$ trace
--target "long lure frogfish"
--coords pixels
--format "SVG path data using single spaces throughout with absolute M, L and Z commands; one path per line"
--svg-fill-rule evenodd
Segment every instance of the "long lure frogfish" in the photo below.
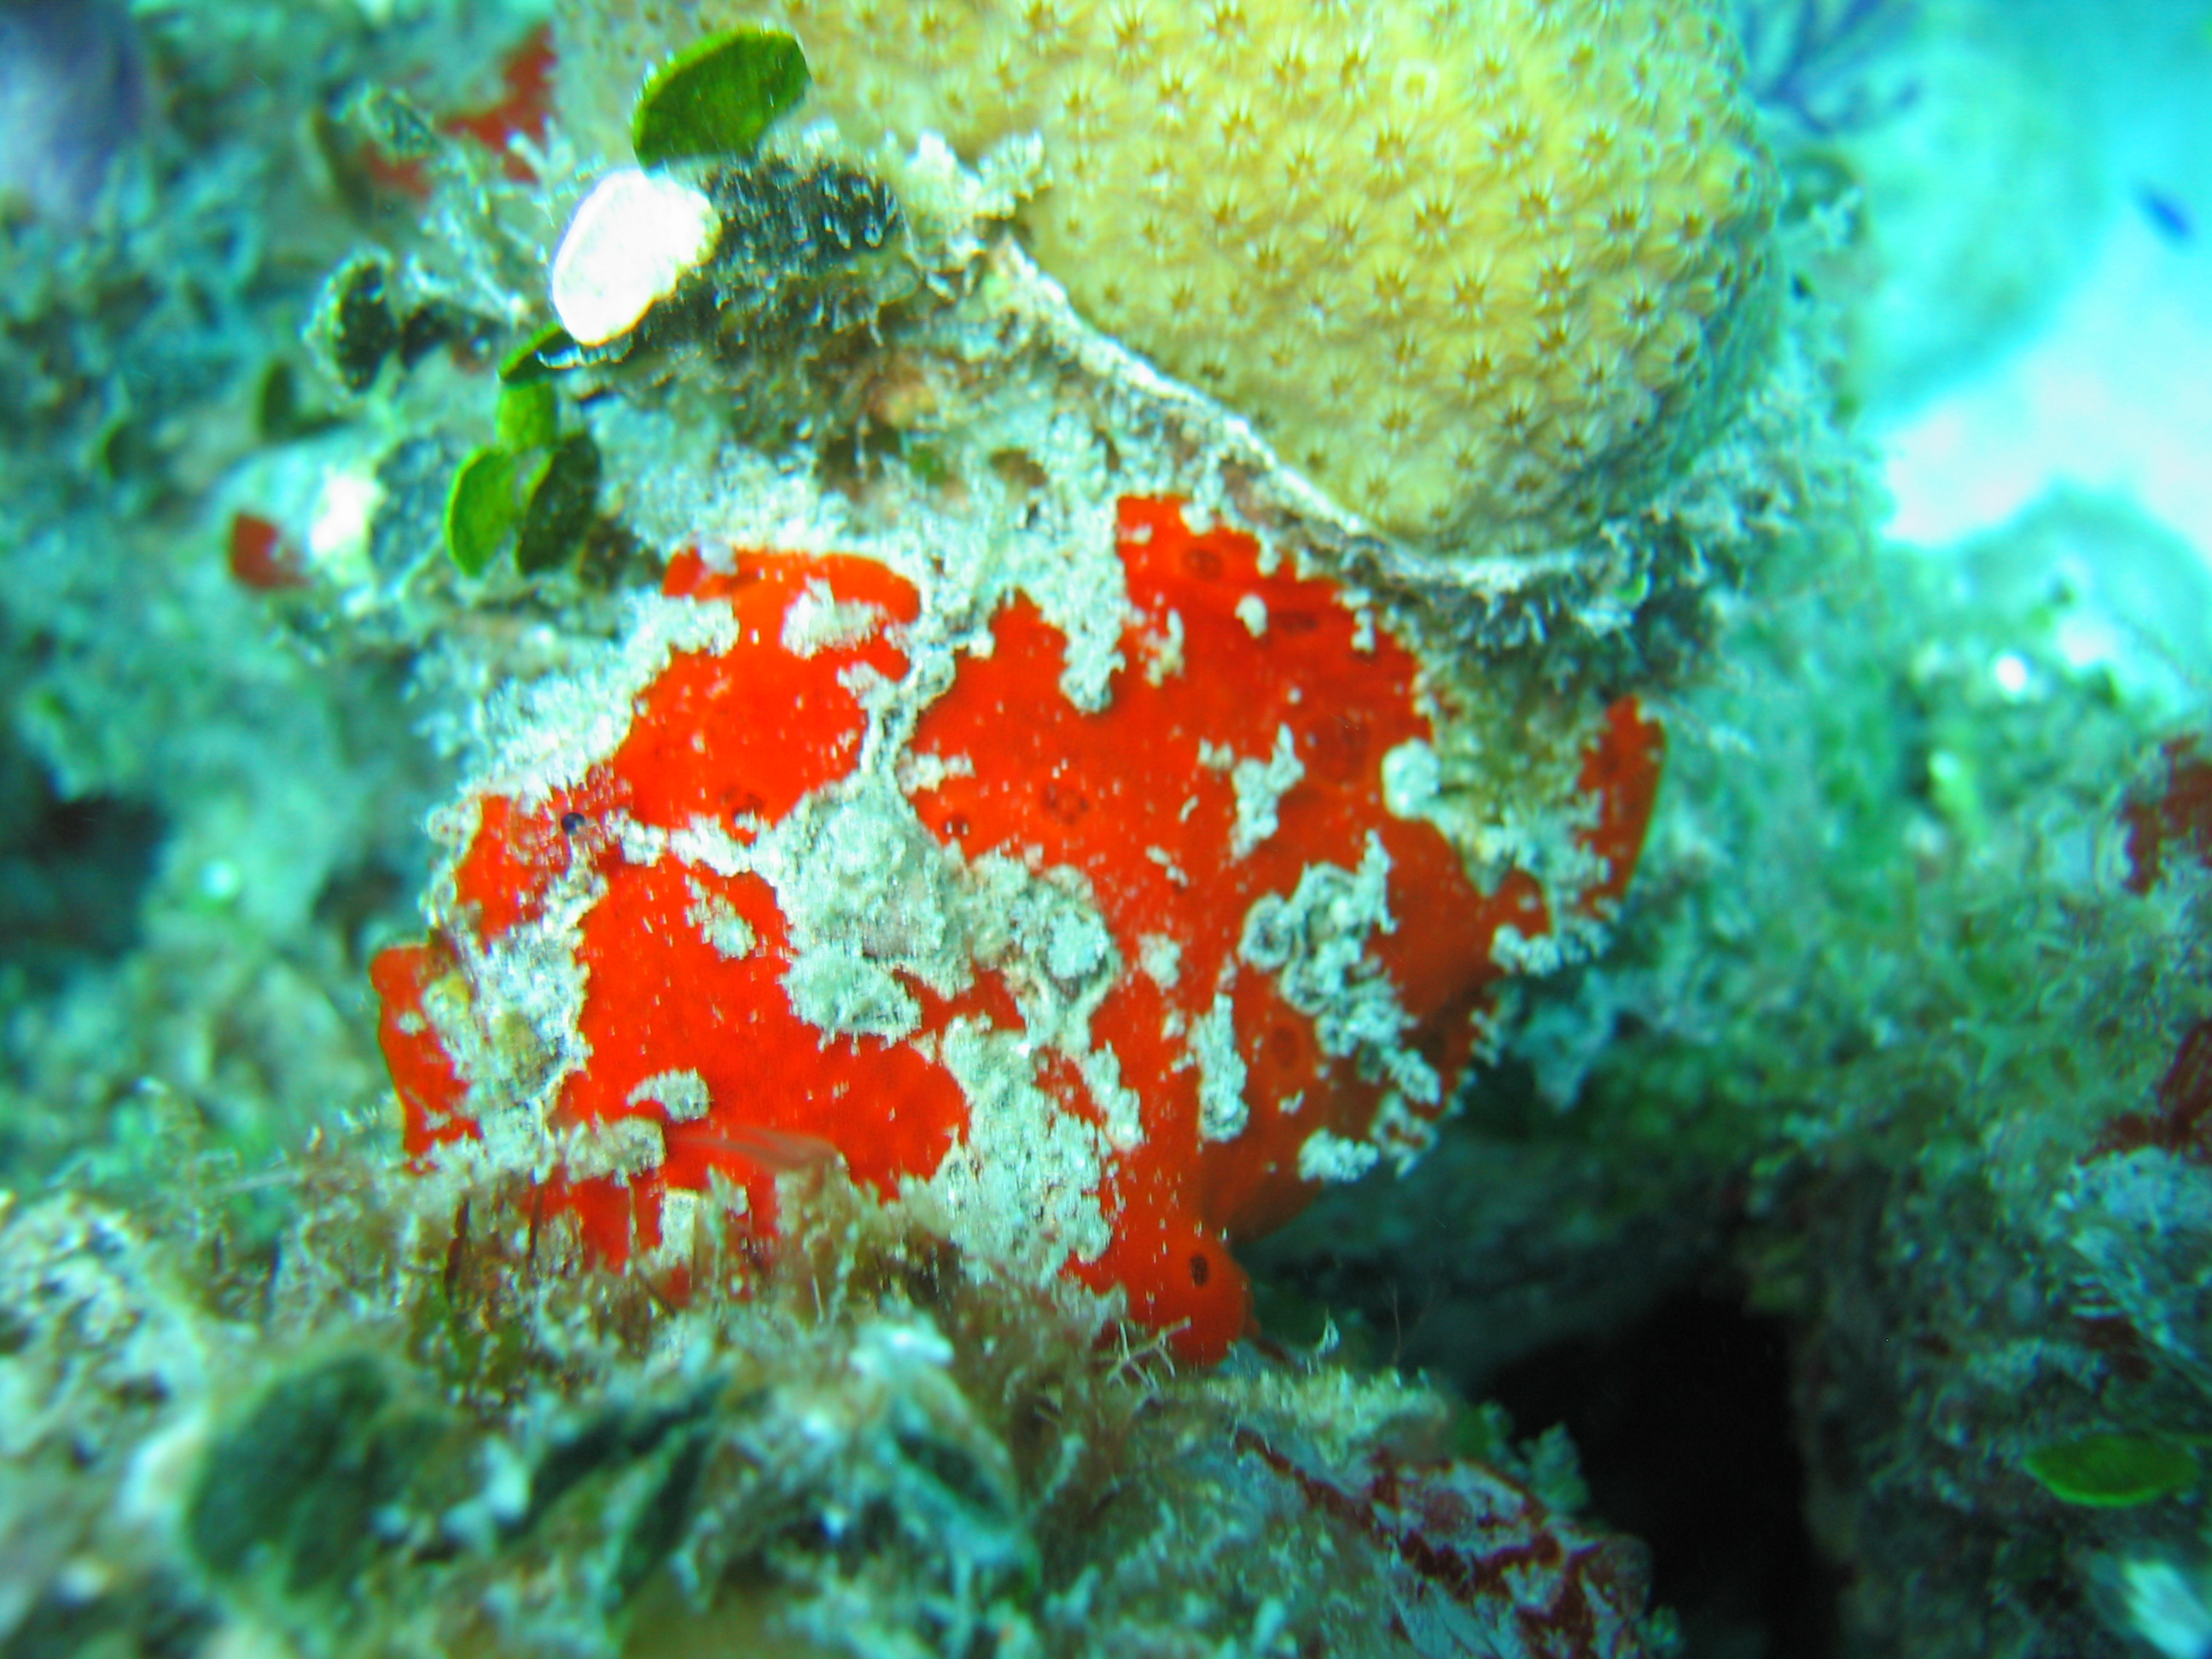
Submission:
M 1230 1248 L 1289 1218 L 1323 1186 L 1419 1158 L 1482 1049 L 1499 982 L 1587 953 L 1626 890 L 1654 800 L 1662 734 L 1631 696 L 1492 692 L 1422 651 L 1363 593 L 1292 568 L 1232 527 L 1193 528 L 1176 500 L 1127 497 L 1099 526 L 1095 592 L 1006 589 L 961 614 L 931 597 L 928 570 L 868 556 L 764 550 L 681 554 L 598 669 L 520 696 L 503 715 L 495 760 L 434 824 L 449 851 L 429 896 L 428 938 L 382 952 L 372 970 L 410 1155 L 422 1163 L 467 1152 L 529 1176 L 605 1263 L 679 1275 L 701 1225 L 775 1240 L 780 1172 L 820 1156 L 884 1196 L 927 1188 L 965 1248 L 1111 1292 L 1186 1360 L 1218 1358 L 1251 1323 L 1249 1286 Z

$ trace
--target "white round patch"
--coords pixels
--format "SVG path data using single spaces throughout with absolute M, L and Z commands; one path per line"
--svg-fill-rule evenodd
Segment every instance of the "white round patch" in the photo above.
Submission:
M 574 213 L 552 261 L 550 288 L 553 307 L 562 327 L 582 346 L 599 345 L 629 331 L 712 252 L 722 224 L 718 211 L 703 191 L 672 179 L 633 168 L 614 172 L 600 180 Z

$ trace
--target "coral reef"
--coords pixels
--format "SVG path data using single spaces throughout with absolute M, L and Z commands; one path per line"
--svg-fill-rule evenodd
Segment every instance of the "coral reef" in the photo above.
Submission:
M 1752 1296 L 1797 1323 L 1796 1409 L 1819 1538 L 1850 1573 L 1845 1627 L 1868 1650 L 1936 1654 L 2129 1651 L 2106 1590 L 2116 1560 L 2153 1554 L 2188 1559 L 2197 1548 L 2197 1488 L 2093 1509 L 2051 1489 L 2035 1472 L 2050 1449 L 2122 1431 L 2172 1446 L 2193 1443 L 2208 1422 L 2201 1303 L 2183 1287 L 2201 1247 L 2199 1170 L 2172 1151 L 2196 1090 L 2190 1045 L 2212 1008 L 2212 958 L 2185 763 L 2159 734 L 2203 726 L 2207 641 L 2168 610 L 2208 579 L 2124 510 L 2080 500 L 2053 504 L 1943 568 L 1893 553 L 1867 575 L 1889 599 L 1854 620 L 1832 599 L 1745 648 L 1823 653 L 1823 683 L 1865 688 L 1831 724 L 1802 703 L 1729 707 L 1727 723 L 1815 785 L 1794 813 L 1778 784 L 1705 774 L 1698 793 L 1740 804 L 1699 826 L 1761 872 L 1736 888 L 1759 945 L 1744 958 L 1716 946 L 1734 924 L 1714 913 L 1658 975 L 1659 1002 L 1631 999 L 1650 1028 L 1600 1063 L 1597 1116 L 1661 1134 L 1692 1121 L 1753 1172 L 1740 1246 Z M 1825 876 L 1761 862 L 1786 842 L 1826 848 Z M 2143 824 L 2179 826 L 2152 873 Z
M 2197 555 L 2106 501 L 2074 495 L 1941 560 L 1875 544 L 1866 466 L 1832 406 L 1914 394 L 1922 367 L 1985 350 L 2031 296 L 1978 216 L 2002 198 L 2063 241 L 2091 216 L 2073 158 L 2011 170 L 2058 100 L 2026 6 L 1773 4 L 1746 61 L 1704 0 L 964 4 L 789 3 L 712 40 L 678 7 L 239 6 L 179 0 L 132 11 L 153 97 L 127 162 L 67 144 L 65 197 L 0 225 L 0 486 L 9 502 L 0 858 L 0 1654 L 301 1656 L 454 1653 L 1644 1655 L 1809 1648 L 1924 1658 L 2193 1650 L 2209 1626 L 2203 1446 L 2212 1428 L 2212 582 Z M 1644 1428 L 1639 1368 L 1697 1397 L 1711 1439 Z M 594 208 L 690 216 L 656 264 Z M 0 133 L 17 131 L 47 56 L 0 64 Z M 1745 1597 L 1775 1560 L 1806 1581 L 1782 1612 Z M 7 31 L 124 14 L 0 4 Z M 1968 245 L 1988 284 L 1923 316 Z M 1662 1486 L 1773 1535 L 1683 1522 Z
M 298 339 L 315 276 L 359 234 L 325 180 L 289 147 L 319 110 L 326 75 L 360 76 L 380 60 L 396 73 L 419 43 L 319 10 L 292 18 L 164 8 L 134 25 L 154 97 L 131 156 L 81 218 L 39 215 L 0 234 L 0 498 L 7 501 L 4 701 L 9 924 L 0 955 L 0 1162 L 8 1181 L 33 1184 L 73 1162 L 129 1162 L 149 1125 L 179 1112 L 220 1127 L 242 1151 L 291 1143 L 309 1103 L 343 1103 L 376 1085 L 381 1066 L 361 1019 L 364 934 L 420 881 L 419 817 L 434 795 L 434 763 L 413 732 L 399 668 L 234 576 L 224 554 L 231 519 L 274 474 L 314 483 L 334 459 L 326 415 L 302 372 Z M 9 7 L 8 28 L 66 12 L 75 30 L 108 27 L 114 8 Z M 9 84 L 36 65 L 9 52 Z M 30 162 L 9 134 L 5 165 Z
M 1634 508 L 1727 418 L 1765 345 L 1773 179 L 1735 76 L 1737 54 L 1716 6 L 1685 0 L 1626 4 L 1481 3 L 1104 3 L 929 5 L 902 28 L 875 3 L 683 9 L 619 1 L 564 12 L 563 107 L 581 137 L 609 143 L 645 66 L 720 17 L 765 18 L 793 29 L 817 70 L 811 102 L 879 167 L 932 131 L 972 161 L 1018 133 L 1041 132 L 1051 179 L 1019 216 L 1024 241 L 1091 322 L 1251 419 L 1282 458 L 1383 531 L 1480 550 L 1543 546 Z
M 974 173 L 927 134 L 910 150 L 867 151 L 898 185 L 895 246 L 926 278 L 902 287 L 866 260 L 831 276 L 831 301 L 763 331 L 738 270 L 806 258 L 729 220 L 708 258 L 690 204 L 732 201 L 725 162 L 685 163 L 683 273 L 654 269 L 615 332 L 564 369 L 629 534 L 678 556 L 659 606 L 633 606 L 612 655 L 575 639 L 568 677 L 543 678 L 475 726 L 478 780 L 443 829 L 453 858 L 431 900 L 432 940 L 381 959 L 386 1045 L 407 1103 L 412 1151 L 433 1166 L 528 1170 L 601 1255 L 681 1281 L 702 1226 L 774 1238 L 775 1174 L 834 1157 L 875 1190 L 935 1189 L 976 1255 L 1117 1291 L 1186 1358 L 1218 1358 L 1247 1327 L 1245 1279 L 1224 1247 L 1280 1222 L 1322 1182 L 1413 1162 L 1488 1039 L 1498 983 L 1588 958 L 1625 888 L 1654 785 L 1658 734 L 1633 699 L 1697 661 L 1721 590 L 1823 503 L 1801 488 L 1810 391 L 1802 352 L 1776 350 L 1722 438 L 1682 409 L 1663 422 L 1686 457 L 1615 536 L 1543 559 L 1430 558 L 1362 537 L 1219 404 L 1170 381 L 1080 317 L 1002 232 L 1036 196 L 1018 143 Z M 764 411 L 809 410 L 812 448 L 668 465 L 720 389 L 751 444 Z M 795 192 L 849 146 L 817 126 L 770 137 L 751 188 Z M 589 85 L 605 65 L 587 56 L 563 76 Z M 1192 538 L 1184 514 L 1227 521 Z
M 1935 564 L 1916 550 L 1825 546 L 1815 566 L 1773 568 L 1785 597 L 1748 615 L 1730 641 L 1741 682 L 1698 687 L 1674 707 L 1669 777 L 1624 932 L 1605 960 L 1533 993 L 1499 1086 L 1476 1095 L 1395 1206 L 1370 1212 L 1334 1194 L 1254 1255 L 1255 1272 L 1396 1337 L 1401 1354 L 1480 1391 L 1527 1341 L 1601 1334 L 1729 1261 L 1741 1297 L 1794 1332 L 1793 1402 L 1815 1537 L 1846 1574 L 1839 1612 L 1852 1650 L 1936 1655 L 2130 1652 L 2112 1586 L 2119 1562 L 2197 1559 L 2202 1482 L 2186 1478 L 2091 1505 L 2037 1473 L 2052 1449 L 2121 1436 L 2176 1467 L 2210 1421 L 2202 1291 L 2205 1020 L 2212 1014 L 2203 744 L 2158 734 L 2202 728 L 2211 642 L 2174 599 L 2205 588 L 2203 569 L 2124 510 L 2080 498 L 2049 503 L 2003 535 Z M 1589 1231 L 1566 1237 L 1531 1221 L 1547 1210 L 1584 1217 Z

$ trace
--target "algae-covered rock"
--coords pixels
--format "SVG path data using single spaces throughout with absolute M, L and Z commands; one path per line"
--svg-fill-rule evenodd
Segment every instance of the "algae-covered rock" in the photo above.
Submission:
M 490 1192 L 446 1220 L 342 1154 L 301 1171 L 301 1204 L 275 1255 L 225 1267 L 204 1225 L 139 1227 L 74 1199 L 18 1210 L 0 1221 L 0 1284 L 75 1287 L 22 1295 L 0 1372 L 13 1430 L 0 1451 L 0 1538 L 43 1540 L 10 1552 L 0 1584 L 0 1639 L 86 1653 L 96 1632 L 171 1630 L 301 1656 L 438 1652 L 632 1654 L 718 1650 L 868 1655 L 995 1643 L 1031 1654 L 1182 1650 L 1190 1641 L 1317 1645 L 1336 1654 L 1429 1654 L 1491 1630 L 1580 1656 L 1646 1653 L 1644 1565 L 1637 1547 L 1577 1521 L 1553 1450 L 1527 1456 L 1492 1431 L 1478 1463 L 1454 1455 L 1455 1409 L 1423 1387 L 1291 1355 L 1182 1377 L 1100 1342 L 1102 1307 L 1005 1280 L 957 1252 L 930 1223 L 830 1188 L 808 1194 L 816 1222 L 744 1296 L 707 1259 L 680 1308 L 583 1266 L 574 1248 Z M 477 1334 L 494 1323 L 512 1333 L 503 1360 L 488 1370 Z M 88 1376 L 64 1358 L 86 1343 L 104 1362 Z

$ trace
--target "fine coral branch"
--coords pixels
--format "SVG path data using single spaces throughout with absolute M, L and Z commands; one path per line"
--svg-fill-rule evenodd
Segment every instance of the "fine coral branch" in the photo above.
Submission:
M 1918 88 L 1911 80 L 1884 85 L 1878 71 L 1881 58 L 1894 49 L 1920 17 L 1920 0 L 1844 0 L 1839 6 L 1817 0 L 1739 0 L 1735 17 L 1747 61 L 1748 85 L 1758 101 L 1816 138 L 1863 130 L 1901 112 L 1917 100 Z

